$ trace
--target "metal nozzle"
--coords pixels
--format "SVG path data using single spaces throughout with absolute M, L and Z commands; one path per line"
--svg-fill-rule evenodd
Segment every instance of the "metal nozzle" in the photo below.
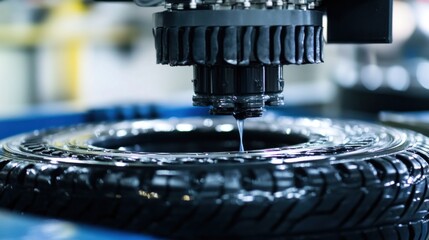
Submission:
M 211 114 L 218 115 L 233 115 L 238 119 L 243 119 L 251 117 L 258 117 L 262 115 L 265 105 L 274 106 L 284 105 L 282 93 L 284 86 L 284 82 L 282 76 L 282 66 L 265 66 L 261 65 L 257 66 L 206 66 L 196 65 L 194 68 L 194 88 L 195 94 L 193 101 L 195 106 L 211 106 Z

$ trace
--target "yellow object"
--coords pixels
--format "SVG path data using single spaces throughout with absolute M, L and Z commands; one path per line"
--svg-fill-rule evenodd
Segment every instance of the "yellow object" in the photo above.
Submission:
M 62 82 L 64 96 L 69 100 L 73 100 L 79 98 L 79 86 L 81 70 L 80 65 L 83 48 L 85 44 L 84 29 L 79 28 L 82 20 L 85 15 L 87 8 L 83 5 L 81 0 L 63 0 L 57 7 L 53 9 L 47 23 L 47 28 L 49 25 L 54 36 L 59 38 L 60 54 L 59 64 L 63 69 L 63 73 L 58 80 Z M 70 32 L 65 33 L 66 37 L 55 34 L 55 30 L 59 28 L 59 32 L 62 32 L 62 28 L 61 24 L 68 26 L 67 24 L 71 24 L 72 28 Z
M 61 16 L 65 16 L 75 14 L 81 14 L 86 12 L 87 8 L 81 3 L 84 1 L 80 0 L 62 0 L 58 7 L 54 9 L 53 14 L 56 15 Z
M 79 91 L 80 73 L 81 53 L 83 48 L 84 42 L 82 39 L 76 38 L 78 39 L 72 39 L 66 43 L 63 56 L 63 60 L 65 68 L 65 73 L 64 77 L 66 78 L 66 86 L 65 86 L 68 90 L 68 97 L 72 99 L 77 99 L 79 96 Z

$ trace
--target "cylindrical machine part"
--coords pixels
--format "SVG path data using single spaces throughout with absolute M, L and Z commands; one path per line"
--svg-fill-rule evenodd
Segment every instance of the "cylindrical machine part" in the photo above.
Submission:
M 211 106 L 211 113 L 217 115 L 224 114 L 233 115 L 238 119 L 261 116 L 266 105 L 275 106 L 283 105 L 284 99 L 281 94 L 284 86 L 282 66 L 292 64 L 314 64 L 323 62 L 323 55 L 322 12 L 317 10 L 288 9 L 245 9 L 211 10 L 205 9 L 191 10 L 187 9 L 183 10 L 173 9 L 163 12 L 154 14 L 155 25 L 154 32 L 158 63 L 174 66 L 194 65 L 194 94 L 193 101 L 195 106 Z
M 283 104 L 283 96 L 281 96 L 284 86 L 282 65 L 272 66 L 266 66 L 262 65 L 256 66 L 212 66 L 194 65 L 194 90 L 195 94 L 193 101 L 195 106 L 212 106 L 211 114 L 232 114 L 239 119 L 261 116 L 265 105 L 277 106 Z

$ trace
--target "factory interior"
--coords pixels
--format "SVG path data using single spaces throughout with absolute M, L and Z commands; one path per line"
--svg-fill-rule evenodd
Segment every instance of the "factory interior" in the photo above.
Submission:
M 273 95 L 263 95 L 262 107 L 256 107 L 233 96 L 233 110 L 221 108 L 228 97 L 211 96 L 209 104 L 198 97 L 196 78 L 202 65 L 175 63 L 170 45 L 170 62 L 165 62 L 156 42 L 155 12 L 194 11 L 191 4 L 233 3 L 244 6 L 250 2 L 274 3 L 270 0 L 191 1 L 190 9 L 181 9 L 188 1 L 170 0 L 145 8 L 145 1 L 43 0 L 0 0 L 0 174 L 0 239 L 272 239 L 408 239 L 429 240 L 429 138 L 429 65 L 429 0 L 373 0 L 391 4 L 391 43 L 330 43 L 328 15 L 323 15 L 323 56 L 309 64 L 278 64 L 284 99 L 270 101 Z M 292 10 L 313 12 L 322 1 L 340 4 L 338 0 L 308 0 L 308 9 Z M 303 4 L 306 0 L 279 0 L 273 4 Z M 240 120 L 244 127 L 244 147 L 239 149 Z M 222 184 L 221 193 L 215 193 L 213 185 Z M 362 186 L 354 188 L 355 179 L 362 179 Z M 367 209 L 354 201 L 362 203 L 380 211 Z M 217 214 L 201 209 L 216 209 Z M 88 201 L 85 194 L 96 195 Z M 173 2 L 177 8 L 165 7 Z M 334 215 L 341 210 L 346 215 Z M 147 215 L 155 217 L 145 222 Z

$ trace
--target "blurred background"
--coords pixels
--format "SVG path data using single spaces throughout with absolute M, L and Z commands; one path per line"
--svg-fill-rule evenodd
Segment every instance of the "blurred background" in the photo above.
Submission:
M 92 4 L 86 0 L 27 0 L 23 1 L 3 0 L 0 4 L 0 119 L 41 106 L 62 106 L 59 108 L 86 109 L 112 104 L 145 103 L 158 103 L 187 106 L 192 105 L 192 68 L 163 66 L 155 64 L 155 52 L 152 31 L 151 14 L 163 8 L 143 8 L 127 3 L 106 3 Z M 382 110 L 409 111 L 429 109 L 429 15 L 429 0 L 406 0 L 394 2 L 394 43 L 389 45 L 326 45 L 325 64 L 306 66 L 286 66 L 284 70 L 286 111 L 301 110 L 305 113 L 338 117 L 370 117 Z
M 165 117 L 191 114 L 179 107 L 192 108 L 192 68 L 163 66 L 155 64 L 155 51 L 152 33 L 152 14 L 164 8 L 143 8 L 127 3 L 107 3 L 91 4 L 89 0 L 0 0 L 0 138 L 35 129 L 102 120 L 130 119 L 134 117 Z M 375 119 L 380 111 L 391 111 L 404 112 L 429 110 L 429 0 L 394 0 L 393 45 L 327 45 L 325 49 L 324 64 L 308 66 L 286 66 L 284 70 L 286 107 L 279 109 L 283 114 L 368 119 Z M 2 221 L 0 237 L 14 239 L 21 235 L 45 236 L 43 230 L 47 228 L 49 235 L 53 230 L 62 228 L 52 228 L 51 222 L 45 223 L 38 220 L 13 220 L 11 216 L 0 213 L 0 217 L 7 218 L 9 222 Z M 427 113 L 417 116 L 428 124 L 429 117 Z M 406 115 L 387 115 L 386 121 Z M 429 135 L 429 124 L 419 129 Z M 42 228 L 37 223 L 46 224 Z
M 56 1 L 42 0 L 8 1 L 0 1 L 0 102 L 2 107 L 13 109 L 18 107 L 56 102 L 72 102 L 88 106 L 111 103 L 137 101 L 141 102 L 181 100 L 191 102 L 183 96 L 191 97 L 191 69 L 183 68 L 171 68 L 155 64 L 155 53 L 151 27 L 151 13 L 162 9 L 139 8 L 133 4 L 115 3 L 91 4 L 81 0 L 68 0 Z

